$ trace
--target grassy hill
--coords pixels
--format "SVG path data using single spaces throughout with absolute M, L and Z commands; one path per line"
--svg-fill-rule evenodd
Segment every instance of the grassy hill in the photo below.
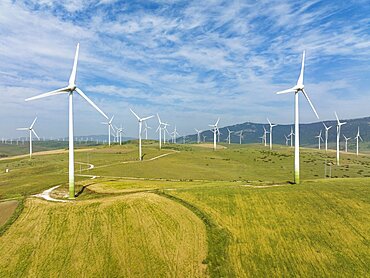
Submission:
M 145 141 L 143 146 L 144 162 L 137 161 L 137 142 L 133 141 L 121 146 L 100 146 L 76 152 L 77 200 L 70 203 L 54 203 L 30 197 L 55 185 L 62 185 L 51 194 L 56 198 L 64 198 L 67 190 L 68 153 L 35 156 L 32 160 L 25 158 L 1 160 L 0 202 L 16 197 L 23 205 L 0 235 L 0 274 L 7 277 L 22 276 L 54 276 L 69 277 L 78 274 L 89 276 L 157 277 L 162 276 L 188 277 L 299 276 L 337 276 L 366 277 L 370 271 L 370 155 L 341 154 L 341 167 L 328 165 L 335 160 L 335 153 L 306 149 L 301 151 L 302 185 L 290 184 L 293 173 L 293 149 L 279 146 L 271 152 L 259 144 L 233 145 L 214 151 L 206 145 L 166 145 L 160 152 L 155 141 Z M 332 178 L 328 178 L 330 166 Z M 3 171 L 7 166 L 9 173 Z

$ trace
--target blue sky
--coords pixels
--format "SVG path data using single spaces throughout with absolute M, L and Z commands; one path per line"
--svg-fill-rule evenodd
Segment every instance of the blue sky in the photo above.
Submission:
M 25 98 L 67 85 L 77 41 L 81 43 L 77 85 L 108 115 L 115 115 L 117 126 L 122 122 L 129 136 L 136 136 L 138 124 L 128 110 L 131 106 L 139 115 L 146 116 L 159 112 L 162 119 L 178 127 L 180 134 L 193 133 L 194 128 L 203 129 L 220 117 L 222 126 L 248 121 L 265 122 L 267 117 L 276 123 L 290 123 L 293 119 L 293 95 L 274 95 L 276 91 L 293 86 L 298 78 L 302 51 L 306 50 L 305 86 L 322 119 L 332 119 L 334 109 L 343 118 L 369 116 L 370 99 L 368 84 L 370 74 L 370 4 L 366 1 L 160 1 L 121 1 L 107 0 L 83 1 L 64 0 L 16 1 L 2 0 L 0 4 L 0 70 L 1 112 L 0 137 L 22 136 L 15 128 L 27 126 L 37 114 L 39 118 L 36 129 L 41 136 L 63 137 L 67 135 L 67 99 L 64 95 L 27 103 Z M 75 135 L 105 134 L 105 126 L 99 124 L 104 118 L 75 94 Z M 315 117 L 305 100 L 301 98 L 301 122 L 315 121 Z M 158 121 L 152 120 L 149 125 L 156 128 Z

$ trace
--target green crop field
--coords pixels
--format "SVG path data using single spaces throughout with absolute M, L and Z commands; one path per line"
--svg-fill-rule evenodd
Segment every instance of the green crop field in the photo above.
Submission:
M 370 272 L 370 155 L 341 154 L 341 166 L 335 166 L 335 152 L 301 148 L 301 185 L 293 185 L 293 149 L 276 145 L 273 151 L 257 144 L 239 145 L 227 145 L 215 151 L 204 145 L 166 145 L 160 152 L 155 141 L 143 141 L 144 162 L 138 161 L 137 142 L 132 142 L 119 146 L 90 146 L 75 153 L 75 171 L 78 196 L 75 201 L 67 203 L 50 202 L 31 196 L 57 185 L 61 185 L 51 193 L 51 197 L 64 199 L 68 190 L 68 153 L 58 152 L 35 156 L 31 159 L 24 157 L 0 159 L 0 214 L 7 212 L 0 230 L 0 277 L 102 276 L 109 277 L 254 277 L 284 276 L 325 277 L 367 277 Z M 19 154 L 12 149 L 12 155 Z

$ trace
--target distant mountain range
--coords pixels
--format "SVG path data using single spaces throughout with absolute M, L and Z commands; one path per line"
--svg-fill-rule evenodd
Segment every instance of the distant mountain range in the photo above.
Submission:
M 239 143 L 239 137 L 234 133 L 243 130 L 243 136 L 242 143 L 256 143 L 261 142 L 261 137 L 263 134 L 263 126 L 269 131 L 269 124 L 246 122 L 239 124 L 233 125 L 220 128 L 221 135 L 220 136 L 220 142 L 225 142 L 228 135 L 228 131 L 227 128 L 234 132 L 231 136 L 231 143 Z M 353 138 L 356 136 L 358 127 L 360 128 L 360 134 L 364 141 L 370 142 L 370 117 L 356 119 L 340 120 L 348 122 L 341 128 L 341 141 L 344 140 L 343 135 Z M 314 137 L 319 134 L 320 130 L 322 130 L 322 137 L 325 138 L 325 129 L 322 122 L 313 122 L 315 123 L 300 124 L 300 140 L 302 146 L 314 145 L 318 143 L 318 139 Z M 294 125 L 279 125 L 273 128 L 273 143 L 280 144 L 285 144 L 285 139 L 284 135 L 288 135 L 292 126 L 294 131 Z M 329 131 L 328 141 L 332 142 L 336 140 L 336 121 L 324 121 L 325 125 L 333 127 Z M 203 141 L 203 136 L 206 136 L 206 142 L 210 142 L 213 141 L 213 134 L 209 129 L 202 132 L 201 140 Z M 196 142 L 197 138 L 197 134 L 186 135 L 186 142 Z M 178 142 L 183 142 L 183 138 L 179 138 Z

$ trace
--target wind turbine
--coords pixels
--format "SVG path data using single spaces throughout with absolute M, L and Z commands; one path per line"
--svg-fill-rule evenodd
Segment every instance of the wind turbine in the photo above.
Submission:
M 197 129 L 194 130 L 197 132 L 197 143 L 199 144 L 201 140 L 200 139 L 200 135 L 202 131 Z
M 111 130 L 113 131 L 113 135 L 115 136 L 114 132 L 115 132 L 112 122 L 114 118 L 114 114 L 111 119 L 107 122 L 102 122 L 102 124 L 104 124 L 108 126 L 108 145 L 111 146 Z
M 286 146 L 288 146 L 289 142 L 289 137 L 287 137 L 284 133 L 284 135 L 286 142 Z
M 244 138 L 243 134 L 243 130 L 240 130 L 238 133 L 240 144 L 242 144 L 242 139 Z
M 162 129 L 165 129 L 163 128 L 162 127 L 163 123 L 162 123 L 158 113 L 157 112 L 157 117 L 159 124 L 157 129 L 156 132 L 159 132 L 159 150 L 161 150 L 162 142 L 162 137 L 161 139 L 162 133 Z
M 180 136 L 181 135 L 177 132 L 176 125 L 174 128 L 174 131 L 171 133 L 173 142 L 174 143 L 176 144 L 176 136 Z
M 300 167 L 299 136 L 300 138 L 299 131 L 299 91 L 304 95 L 316 116 L 318 119 L 319 117 L 315 109 L 304 88 L 303 80 L 304 78 L 304 67 L 305 55 L 305 51 L 303 51 L 303 55 L 302 59 L 301 70 L 297 83 L 295 86 L 289 89 L 277 92 L 277 94 L 294 93 L 295 105 L 294 104 L 295 109 L 294 113 L 295 119 L 295 153 L 294 172 L 295 178 L 294 180 L 296 184 L 300 184 Z
M 293 136 L 295 135 L 293 131 L 293 129 L 291 126 L 290 130 L 290 134 L 288 136 L 290 140 L 290 144 L 292 148 L 293 146 Z
M 167 123 L 162 123 L 164 127 L 163 128 L 163 144 L 167 143 L 166 142 L 166 133 L 170 135 L 170 134 L 167 129 L 167 126 L 171 126 Z
M 17 128 L 17 130 L 28 130 L 29 132 L 29 148 L 30 153 L 29 155 L 31 159 L 32 157 L 32 132 L 38 139 L 39 140 L 40 140 L 39 136 L 36 133 L 33 127 L 34 127 L 34 125 L 37 119 L 37 117 L 36 117 L 30 126 L 31 127 L 25 128 Z
M 137 119 L 139 124 L 139 159 L 141 162 L 142 158 L 142 146 L 141 142 L 142 126 L 142 122 L 147 120 L 155 116 L 152 115 L 147 117 L 141 118 L 130 108 L 130 110 Z
M 217 130 L 218 144 L 220 141 L 220 135 L 222 134 L 218 128 Z
M 144 127 L 145 125 L 144 129 L 145 135 L 145 140 L 148 140 L 148 129 L 151 129 L 151 127 L 147 125 L 147 122 L 144 122 Z
M 228 131 L 228 135 L 227 139 L 229 146 L 231 143 L 231 133 L 233 133 L 233 131 L 230 131 L 228 127 L 227 129 Z
M 74 140 L 73 129 L 73 93 L 75 92 L 83 98 L 100 113 L 107 119 L 108 119 L 105 113 L 96 106 L 76 85 L 76 79 L 77 65 L 79 50 L 79 44 L 78 42 L 76 49 L 73 67 L 69 80 L 68 86 L 33 97 L 26 99 L 28 101 L 50 96 L 53 96 L 61 94 L 68 94 L 69 98 L 69 199 L 75 199 L 74 174 L 74 145 L 73 138 Z
M 206 142 L 206 137 L 208 136 L 204 135 L 203 136 L 203 142 Z
M 121 128 L 119 128 L 115 126 L 117 137 L 119 140 L 119 144 L 122 145 L 122 138 L 123 130 L 122 123 L 120 127 Z
M 318 138 L 318 148 L 320 151 L 321 147 L 321 141 L 324 142 L 324 141 L 322 137 L 322 131 L 321 129 L 319 135 L 315 136 L 315 138 Z
M 218 119 L 214 125 L 208 125 L 212 128 L 211 131 L 213 132 L 214 136 L 214 150 L 216 150 L 217 146 L 216 140 L 218 129 L 218 125 L 220 118 L 218 118 Z
M 328 135 L 329 129 L 333 126 L 326 126 L 324 122 L 323 124 L 325 129 L 325 151 L 327 151 L 328 139 Z
M 345 151 L 347 154 L 348 150 L 348 140 L 352 139 L 349 137 L 347 138 L 344 134 L 343 136 L 345 140 Z
M 359 138 L 362 142 L 363 140 L 361 136 L 360 135 L 360 131 L 358 126 L 358 131 L 356 137 L 355 136 L 356 142 L 356 154 L 358 157 L 359 153 Z
M 268 124 L 269 122 L 270 130 L 269 132 L 270 136 L 270 143 L 269 141 L 270 146 L 270 150 L 272 150 L 272 131 L 273 127 L 277 126 L 277 124 L 272 124 L 268 118 L 267 117 Z
M 340 149 L 340 136 L 341 126 L 347 123 L 345 122 L 340 122 L 339 118 L 338 117 L 336 112 L 335 111 L 335 115 L 337 122 L 337 151 L 336 155 L 337 163 L 338 167 L 340 164 L 339 157 L 340 159 L 340 152 L 339 147 Z

